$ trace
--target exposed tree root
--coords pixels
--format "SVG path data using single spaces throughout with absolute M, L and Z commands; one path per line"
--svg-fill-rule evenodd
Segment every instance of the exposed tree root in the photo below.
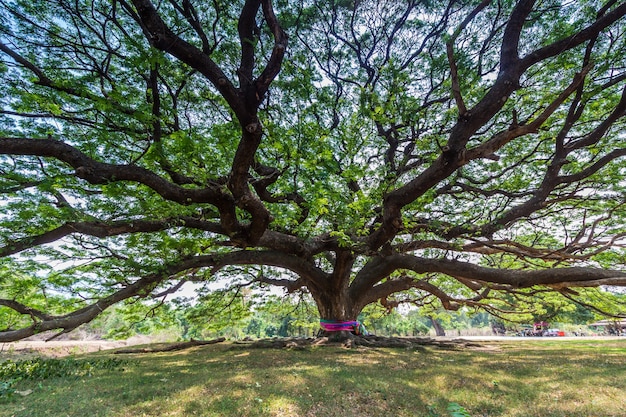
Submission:
M 303 350 L 308 348 L 322 346 L 330 346 L 348 348 L 395 348 L 420 349 L 428 346 L 443 349 L 456 349 L 479 348 L 485 347 L 479 344 L 460 339 L 443 341 L 427 337 L 420 338 L 414 337 L 398 337 L 360 336 L 349 334 L 339 337 L 328 336 L 313 338 L 279 338 L 236 341 L 232 343 L 236 348 L 285 349 Z M 127 349 L 116 350 L 114 354 L 152 353 L 182 350 L 193 347 L 224 342 L 225 337 L 212 340 L 204 341 L 192 340 L 188 342 L 179 343 L 162 347 Z
M 341 338 L 328 337 L 308 338 L 283 338 L 265 339 L 254 341 L 236 341 L 235 345 L 252 348 L 299 349 L 303 349 L 314 346 L 336 346 L 348 348 L 366 347 L 371 348 L 387 347 L 392 348 L 413 348 L 417 349 L 429 346 L 436 347 L 442 349 L 457 349 L 482 347 L 482 345 L 464 340 L 463 339 L 442 341 L 426 337 L 422 338 L 410 337 L 382 337 L 370 335 L 368 336 L 359 336 L 350 334 Z
M 225 338 L 221 338 L 205 341 L 192 339 L 191 341 L 174 344 L 159 348 L 145 348 L 125 349 L 117 350 L 113 353 L 118 354 L 147 353 L 164 352 L 182 350 L 193 347 L 198 346 L 214 344 L 224 342 Z

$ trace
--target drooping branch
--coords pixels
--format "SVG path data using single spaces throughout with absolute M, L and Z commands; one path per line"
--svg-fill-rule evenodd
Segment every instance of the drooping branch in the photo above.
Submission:
M 0 50 L 10 56 L 13 60 L 24 68 L 32 72 L 37 78 L 35 84 L 45 87 L 77 97 L 84 98 L 94 103 L 102 103 L 106 102 L 109 105 L 113 106 L 120 112 L 129 116 L 133 116 L 136 110 L 125 106 L 109 98 L 96 95 L 86 89 L 82 89 L 74 85 L 64 82 L 59 82 L 47 75 L 45 71 L 10 47 L 0 41 Z
M 19 329 L 0 332 L 0 342 L 9 342 L 19 340 L 46 331 L 61 329 L 64 334 L 83 324 L 90 322 L 106 309 L 114 304 L 132 297 L 144 297 L 151 292 L 153 288 L 171 276 L 194 266 L 195 258 L 167 268 L 162 272 L 148 275 L 103 298 L 92 304 L 70 313 L 58 316 L 32 314 L 33 310 L 21 305 L 10 305 L 6 303 L 0 304 L 14 309 L 18 313 L 31 315 L 34 320 L 31 326 Z
M 606 317 L 622 318 L 626 318 L 626 314 L 616 314 L 612 313 L 607 310 L 588 302 L 585 302 L 579 298 L 575 297 L 570 294 L 562 293 L 563 296 L 567 299 L 578 305 L 582 306 L 583 308 L 588 309 Z
M 384 282 L 375 285 L 357 301 L 359 306 L 364 306 L 379 300 L 389 308 L 397 306 L 401 303 L 409 302 L 416 304 L 417 300 L 410 297 L 405 301 L 391 301 L 386 297 L 412 289 L 419 290 L 423 294 L 420 298 L 422 301 L 434 297 L 440 301 L 442 306 L 447 310 L 457 311 L 461 306 L 475 306 L 487 299 L 492 289 L 474 282 L 463 279 L 459 279 L 458 281 L 469 288 L 474 292 L 474 296 L 470 298 L 465 298 L 449 294 L 438 286 L 433 284 L 428 277 L 423 279 L 418 279 L 403 273 L 400 277 L 387 278 Z
M 359 308 L 362 308 L 367 305 L 375 302 L 379 300 L 387 300 L 387 296 L 405 291 L 413 287 L 415 280 L 411 277 L 405 275 L 398 278 L 390 279 L 382 283 L 373 286 L 370 290 L 356 298 L 356 302 Z
M 283 287 L 288 293 L 292 293 L 296 291 L 300 290 L 306 287 L 306 281 L 303 279 L 290 280 L 288 279 L 275 279 L 262 275 L 256 278 L 256 282 L 264 283 L 269 285 Z
M 43 313 L 19 303 L 8 300 L 0 300 L 0 305 L 11 308 L 18 313 L 31 316 L 34 322 L 31 326 L 19 329 L 0 332 L 0 343 L 18 340 L 46 331 L 59 329 L 66 333 L 92 320 L 109 307 L 121 301 L 134 297 L 143 298 L 149 296 L 156 287 L 170 279 L 191 270 L 196 270 L 200 268 L 212 268 L 213 274 L 228 264 L 232 265 L 263 264 L 279 266 L 294 271 L 308 281 L 306 285 L 311 285 L 314 280 L 325 279 L 324 273 L 294 256 L 286 256 L 279 252 L 265 251 L 261 252 L 241 251 L 223 255 L 203 255 L 184 258 L 167 266 L 158 272 L 149 274 L 126 285 L 121 289 L 100 299 L 96 302 L 80 309 L 64 315 L 54 316 Z

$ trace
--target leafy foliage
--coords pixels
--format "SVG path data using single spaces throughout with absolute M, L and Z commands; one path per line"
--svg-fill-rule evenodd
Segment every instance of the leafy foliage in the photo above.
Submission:
M 112 358 L 96 359 L 69 359 L 38 358 L 16 361 L 9 360 L 0 364 L 0 378 L 6 379 L 19 380 L 25 379 L 38 381 L 56 377 L 85 376 L 91 376 L 95 370 L 117 370 L 126 365 L 127 361 Z
M 450 413 L 451 417 L 471 417 L 471 414 L 460 405 L 456 403 L 450 403 L 448 406 L 448 410 Z
M 199 304 L 187 306 L 189 323 L 211 320 L 216 330 L 226 325 L 212 314 L 227 311 L 233 320 L 248 313 L 238 298 L 228 310 L 220 310 L 223 288 L 258 290 L 270 284 L 311 295 L 322 318 L 353 321 L 366 306 L 379 301 L 387 307 L 407 303 L 430 310 L 484 309 L 498 315 L 536 310 L 536 314 L 553 314 L 543 306 L 587 305 L 598 294 L 572 288 L 625 287 L 624 137 L 626 97 L 624 2 L 506 1 L 501 2 L 335 1 L 328 2 L 251 0 L 230 2 L 123 0 L 0 0 L 0 274 L 0 314 L 6 324 L 0 340 L 16 340 L 46 330 L 70 331 L 120 302 L 149 298 L 158 305 L 190 281 L 199 286 Z M 624 309 L 596 303 L 598 314 L 621 315 Z

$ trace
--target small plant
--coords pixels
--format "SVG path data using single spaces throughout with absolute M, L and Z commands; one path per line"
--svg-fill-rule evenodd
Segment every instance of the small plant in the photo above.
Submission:
M 455 417 L 472 417 L 467 410 L 457 403 L 451 402 L 448 405 L 447 410 L 449 413 L 444 416 L 437 411 L 436 407 L 431 405 L 427 406 L 428 413 L 426 417 L 448 417 L 446 416 Z
M 101 369 L 106 369 L 110 370 L 119 369 L 126 361 L 115 359 L 94 359 L 86 360 L 64 359 L 56 359 L 36 358 L 19 361 L 14 361 L 10 360 L 0 363 L 0 377 L 3 381 L 36 380 L 42 380 L 53 377 L 91 376 L 94 370 Z
M 13 396 L 15 392 L 14 383 L 16 381 L 10 380 L 2 380 L 4 381 L 0 381 L 0 401 L 4 400 L 9 399 Z
M 428 405 L 430 406 L 427 406 L 428 413 L 427 417 L 441 417 L 441 415 L 436 409 L 434 406 Z
M 449 402 L 447 409 L 450 413 L 451 417 L 472 417 L 468 411 L 463 407 L 457 403 L 451 402 L 450 404 Z

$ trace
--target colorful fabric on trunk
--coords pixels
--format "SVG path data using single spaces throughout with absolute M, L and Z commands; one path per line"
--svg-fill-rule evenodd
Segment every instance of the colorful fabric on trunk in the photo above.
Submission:
M 320 319 L 320 324 L 321 328 L 325 331 L 331 332 L 348 331 L 352 332 L 358 335 L 367 335 L 368 333 L 363 324 L 357 321 L 337 321 Z

